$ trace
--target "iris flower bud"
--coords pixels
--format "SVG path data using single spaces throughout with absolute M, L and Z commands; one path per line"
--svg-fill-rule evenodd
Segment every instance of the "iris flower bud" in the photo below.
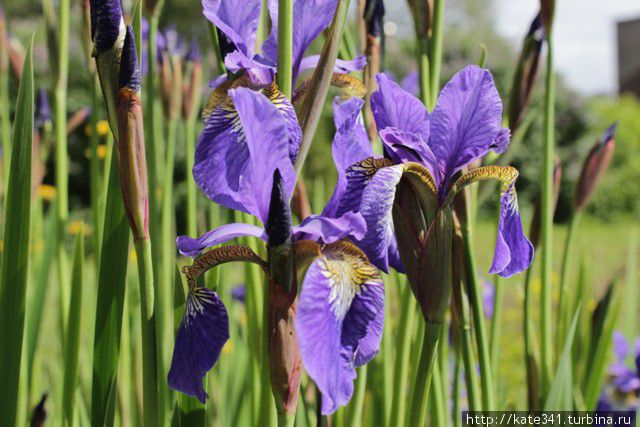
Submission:
M 555 0 L 540 0 L 540 13 L 543 25 L 549 33 L 552 27 L 555 8 Z
M 524 39 L 521 53 L 518 61 L 510 95 L 508 115 L 509 119 L 509 125 L 513 134 L 524 118 L 535 83 L 538 68 L 541 49 L 545 36 L 541 21 L 540 15 L 537 15 L 534 19 L 527 34 Z
M 91 57 L 92 55 L 93 46 L 91 24 L 91 13 L 90 0 L 81 0 L 81 40 L 85 59 L 92 75 L 96 72 L 95 64 Z
M 615 147 L 615 133 L 618 123 L 616 122 L 607 128 L 601 137 L 591 149 L 584 163 L 574 195 L 574 208 L 577 212 L 583 210 L 591 198 L 596 187 L 601 180 L 610 163 Z
M 148 205 L 148 190 L 143 125 L 143 116 L 141 104 L 137 93 L 140 88 L 140 75 L 132 27 L 128 26 L 126 32 L 120 67 L 119 80 L 119 90 L 116 105 L 119 138 L 117 144 L 118 167 L 125 210 L 135 240 L 149 239 L 148 224 L 149 220 Z
M 166 43 L 165 47 L 159 55 L 160 65 L 160 71 L 161 91 L 164 115 L 169 120 L 176 120 L 180 115 L 182 107 L 183 83 L 183 75 L 182 60 L 180 50 L 182 43 L 175 30 L 167 30 L 165 34 Z

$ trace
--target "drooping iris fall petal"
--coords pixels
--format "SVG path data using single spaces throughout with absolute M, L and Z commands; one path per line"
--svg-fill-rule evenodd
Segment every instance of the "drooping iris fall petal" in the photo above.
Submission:
M 245 236 L 257 237 L 266 241 L 266 234 L 264 229 L 255 225 L 240 223 L 232 223 L 223 225 L 212 230 L 197 238 L 193 238 L 186 236 L 179 236 L 176 240 L 179 251 L 182 255 L 193 257 L 197 255 L 208 247 L 217 245 L 228 241 L 238 237 Z
M 309 267 L 303 283 L 298 307 L 296 327 L 303 363 L 308 373 L 322 392 L 322 414 L 329 414 L 348 402 L 353 393 L 353 382 L 356 377 L 355 368 L 369 361 L 379 350 L 384 318 L 384 286 L 377 271 L 356 248 L 349 244 L 340 243 L 334 247 L 329 246 Z
M 325 244 L 329 244 L 350 236 L 356 239 L 361 239 L 365 236 L 366 227 L 365 218 L 359 213 L 349 211 L 337 218 L 331 218 L 318 215 L 312 215 L 308 217 L 299 225 L 294 227 L 294 233 L 298 239 L 303 239 L 321 242 Z
M 202 3 L 204 16 L 226 35 L 225 36 L 236 46 L 234 47 L 247 57 L 252 58 L 259 21 L 261 4 L 261 0 L 203 0 Z
M 168 382 L 170 387 L 193 397 L 197 397 L 200 402 L 205 403 L 208 396 L 204 389 L 202 381 L 207 372 L 215 365 L 222 349 L 229 337 L 229 327 L 227 311 L 215 292 L 205 288 L 194 288 L 190 292 L 186 302 L 185 311 L 176 338 L 170 370 L 168 376 Z

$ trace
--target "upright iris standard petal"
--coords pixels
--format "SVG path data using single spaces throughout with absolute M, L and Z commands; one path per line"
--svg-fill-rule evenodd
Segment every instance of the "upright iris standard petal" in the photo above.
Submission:
M 446 183 L 457 171 L 474 160 L 484 155 L 492 148 L 496 148 L 500 151 L 506 150 L 505 132 L 501 131 L 502 109 L 501 101 L 490 72 L 473 65 L 465 68 L 456 74 L 441 91 L 435 108 L 431 115 L 431 134 L 430 147 L 438 159 L 441 181 Z
M 366 65 L 366 55 L 361 55 L 351 60 L 346 60 L 337 58 L 334 65 L 334 73 L 346 74 L 355 71 L 361 71 Z M 300 64 L 298 72 L 300 73 L 303 71 L 316 68 L 320 58 L 320 55 L 312 55 L 303 58 Z
M 420 135 L 424 141 L 428 141 L 430 133 L 429 115 L 427 110 L 420 100 L 411 94 L 405 91 L 398 85 L 383 74 L 379 74 L 375 77 L 378 84 L 378 90 L 371 94 L 371 106 L 377 128 L 381 130 L 389 127 L 398 129 L 404 132 L 408 132 Z
M 293 189 L 295 178 L 290 152 L 291 129 L 295 128 L 299 133 L 299 126 L 293 124 L 278 108 L 283 108 L 283 101 L 278 101 L 277 106 L 261 93 L 244 88 L 229 90 L 230 102 L 225 102 L 214 109 L 198 142 L 193 172 L 195 180 L 206 195 L 212 200 L 228 208 L 243 211 L 256 216 L 264 223 L 267 218 L 273 171 L 278 168 L 283 177 L 285 193 L 290 196 Z
M 348 402 L 353 393 L 353 382 L 356 377 L 355 368 L 367 362 L 377 353 L 380 344 L 384 311 L 384 287 L 377 270 L 369 263 L 361 252 L 351 244 L 342 242 L 325 248 L 322 255 L 311 264 L 303 282 L 297 315 L 296 330 L 303 362 L 307 371 L 322 393 L 322 414 L 329 414 Z
M 347 185 L 346 171 L 348 167 L 369 157 L 373 156 L 373 152 L 364 124 L 361 114 L 361 109 L 364 103 L 363 99 L 351 98 L 345 101 L 341 101 L 337 97 L 333 103 L 334 119 L 336 131 L 332 145 L 332 153 L 338 176 L 337 182 L 331 197 L 323 211 L 324 216 L 336 216 L 338 205 Z
M 503 277 L 509 277 L 515 274 L 526 270 L 532 262 L 534 249 L 532 245 L 523 233 L 522 225 L 517 200 L 515 189 L 515 181 L 506 187 L 501 196 L 501 209 L 498 227 L 498 232 L 495 249 L 493 262 L 489 272 L 492 274 L 498 274 Z
M 173 356 L 168 377 L 169 386 L 190 396 L 197 397 L 201 403 L 205 403 L 208 396 L 204 389 L 202 381 L 207 372 L 215 365 L 222 349 L 229 337 L 229 327 L 227 311 L 215 292 L 205 288 L 195 288 L 189 293 L 183 318 L 176 337 Z
M 234 51 L 225 56 L 225 66 L 227 70 L 235 73 L 241 70 L 245 70 L 250 80 L 255 84 L 264 85 L 272 82 L 275 71 L 275 67 L 263 63 L 238 51 Z M 224 75 L 220 77 L 227 77 Z
M 202 3 L 204 16 L 226 35 L 230 42 L 232 42 L 238 50 L 248 57 L 252 57 L 260 16 L 261 0 L 203 0 Z
M 179 236 L 176 241 L 179 251 L 182 255 L 193 257 L 197 255 L 208 247 L 214 246 L 228 241 L 238 237 L 245 236 L 257 237 L 266 241 L 266 234 L 264 229 L 255 225 L 240 223 L 232 223 L 223 225 L 212 230 L 197 238 L 193 238 L 186 236 Z
M 337 0 L 294 0 L 293 9 L 293 40 L 292 63 L 292 81 L 295 82 L 299 72 L 304 53 L 313 41 L 330 23 L 333 17 L 337 4 Z M 278 19 L 278 0 L 269 0 L 269 8 L 272 21 L 271 33 L 265 41 L 262 47 L 266 58 L 273 63 L 277 63 Z

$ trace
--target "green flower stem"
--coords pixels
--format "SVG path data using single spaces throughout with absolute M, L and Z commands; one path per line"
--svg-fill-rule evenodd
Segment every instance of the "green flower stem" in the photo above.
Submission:
M 278 0 L 278 69 L 276 78 L 278 87 L 284 94 L 287 98 L 291 99 L 292 83 L 292 60 L 293 38 L 293 0 Z
M 440 73 L 442 57 L 443 31 L 443 26 L 444 6 L 445 0 L 434 0 L 433 7 L 432 36 L 430 41 L 429 72 L 430 103 L 428 104 L 430 111 L 434 108 L 439 90 L 440 83 Z
M 210 24 L 209 27 L 214 53 L 216 57 L 216 62 L 217 70 L 219 74 L 226 74 L 226 69 L 222 55 L 219 43 L 219 39 L 218 35 L 217 30 L 214 24 Z
M 315 96 L 305 96 L 301 110 L 300 121 L 303 132 L 303 136 L 295 166 L 297 176 L 301 176 L 301 172 L 317 127 L 328 92 L 333 72 L 333 68 L 344 29 L 349 9 L 349 0 L 338 0 L 335 14 L 331 25 L 317 66 L 313 74 L 308 93 Z
M 414 426 L 424 426 L 427 409 L 428 394 L 430 387 L 440 334 L 443 326 L 442 323 L 426 322 L 424 329 L 424 336 L 419 363 L 416 374 L 416 378 L 409 417 L 409 425 Z
M 424 105 L 427 106 L 431 105 L 431 94 L 429 88 L 430 84 L 429 83 L 430 79 L 429 74 L 429 45 L 427 37 L 417 36 L 416 58 L 418 65 L 418 73 L 420 98 Z
M 525 274 L 524 289 L 524 314 L 523 323 L 525 346 L 525 359 L 527 386 L 527 391 L 528 411 L 534 411 L 539 410 L 540 406 L 538 377 L 538 360 L 536 340 L 531 310 L 532 308 L 532 297 L 531 280 L 532 268 L 528 268 Z
M 90 126 L 91 130 L 90 141 L 90 182 L 91 194 L 90 192 L 93 226 L 93 247 L 95 255 L 95 264 L 99 264 L 102 235 L 100 208 L 101 181 L 100 160 L 97 153 L 100 139 L 97 129 L 99 107 L 102 100 L 102 95 L 99 80 L 96 74 L 93 79 L 92 102 L 92 113 L 90 116 Z
M 462 383 L 460 374 L 461 368 L 461 354 L 458 352 L 455 357 L 454 373 L 453 382 L 453 397 L 453 411 L 452 409 L 454 424 L 452 424 L 456 427 L 462 427 L 462 417 L 458 414 L 461 414 L 461 383 Z
M 482 410 L 494 410 L 494 392 L 488 341 L 485 325 L 480 285 L 476 274 L 477 270 L 476 265 L 475 256 L 473 252 L 473 233 L 470 218 L 474 218 L 469 202 L 469 189 L 465 187 L 466 209 L 466 215 L 467 219 L 462 227 L 465 269 L 467 278 L 469 298 L 473 320 L 475 335 L 478 351 L 482 392 Z
M 169 119 L 167 127 L 167 132 L 165 158 L 162 183 L 161 216 L 160 215 L 162 241 L 161 246 L 161 267 L 159 287 L 156 291 L 158 308 L 156 321 L 158 330 L 157 364 L 159 375 L 167 372 L 166 367 L 169 362 L 168 357 L 170 353 L 173 319 L 173 296 L 175 261 L 175 214 L 173 194 L 174 176 L 174 162 L 177 127 L 177 119 Z M 169 409 L 168 389 L 164 383 L 159 388 L 160 409 Z
M 57 214 L 59 230 L 58 244 L 56 250 L 56 256 L 60 296 L 61 331 L 66 331 L 66 317 L 68 313 L 69 295 L 69 284 L 67 268 L 67 256 L 64 243 L 65 229 L 68 216 L 68 163 L 67 140 L 67 119 L 66 112 L 68 64 L 69 52 L 69 16 L 70 0 L 60 0 L 57 27 L 56 31 L 58 36 L 58 60 L 56 72 L 54 128 L 55 136 L 55 183 L 57 191 Z
M 503 279 L 497 275 L 494 278 L 494 297 L 493 304 L 494 308 L 491 320 L 490 352 L 492 364 L 492 373 L 498 373 L 498 366 L 500 350 L 500 339 L 501 333 L 504 292 Z
M 567 297 L 566 293 L 568 292 L 567 285 L 571 270 L 571 265 L 573 260 L 576 235 L 576 231 L 582 215 L 582 211 L 575 211 L 570 219 L 565 243 L 562 261 L 561 277 L 559 289 L 559 301 L 557 314 L 558 318 L 558 324 L 556 340 L 557 348 L 562 348 L 562 341 L 564 338 L 564 334 L 570 320 L 569 313 L 569 308 L 567 305 Z
M 196 236 L 198 231 L 197 222 L 197 194 L 195 181 L 192 178 L 192 171 L 194 163 L 195 151 L 195 121 L 189 118 L 184 121 L 185 133 L 185 154 L 186 160 L 185 164 L 186 188 L 187 198 L 186 203 L 186 221 L 187 225 L 186 230 L 187 235 L 192 236 Z
M 555 101 L 555 80 L 553 68 L 553 43 L 551 31 L 547 28 L 547 54 L 545 112 L 544 117 L 544 127 L 543 160 L 541 198 L 541 242 L 542 246 L 541 263 L 541 311 L 540 316 L 541 328 L 541 355 L 542 389 L 543 395 L 549 390 L 553 369 L 552 329 L 551 282 L 553 254 L 552 241 L 553 227 L 553 188 Z
M 410 347 L 417 316 L 416 307 L 417 303 L 410 286 L 405 282 L 401 288 L 400 305 L 401 308 L 400 317 L 397 329 L 396 356 L 395 362 L 391 414 L 388 422 L 388 426 L 403 426 L 404 424 L 406 395 L 407 379 L 409 363 Z
M 441 369 L 439 361 L 440 356 L 437 352 L 432 374 L 431 391 L 428 397 L 432 400 L 433 408 L 431 412 L 432 417 L 432 421 L 431 425 L 445 427 L 449 426 L 445 405 L 445 400 Z M 442 342 L 439 340 L 438 349 L 440 349 Z M 440 335 L 445 328 L 441 328 Z
M 142 350 L 143 402 L 143 418 L 145 427 L 153 427 L 159 425 L 158 384 L 156 350 L 156 337 L 154 311 L 154 285 L 151 250 L 151 244 L 149 239 L 143 239 L 135 242 L 140 290 L 140 295 Z
M 454 298 L 460 299 L 455 303 L 460 309 L 460 323 L 459 327 L 461 355 L 464 369 L 468 406 L 471 411 L 481 409 L 480 396 L 476 371 L 477 364 L 474 352 L 471 330 L 470 312 L 467 292 L 463 284 L 454 284 L 454 286 L 460 286 L 459 291 L 454 293 Z
M 393 355 L 395 347 L 395 342 L 391 339 L 395 332 L 388 323 L 383 331 L 380 354 L 382 358 L 383 404 L 384 425 L 388 426 L 391 414 L 391 408 L 393 399 L 394 365 Z M 386 292 L 384 309 L 385 313 L 385 319 L 390 319 L 390 307 L 392 299 L 391 295 L 391 289 L 397 290 L 399 285 L 399 274 L 393 271 L 387 278 L 385 282 L 385 288 Z
M 3 165 L 3 186 L 6 186 L 8 182 L 11 154 L 11 128 L 10 107 L 9 84 L 9 61 L 7 60 L 5 64 L 0 64 L 0 135 L 2 139 Z M 0 59 L 6 57 L 8 59 L 8 54 L 4 55 L 0 52 Z M 0 49 L 4 49 L 8 50 L 8 46 L 2 46 Z M 6 194 L 6 188 L 3 188 L 4 194 Z
M 357 378 L 355 382 L 355 388 L 353 396 L 348 406 L 347 419 L 346 425 L 350 427 L 360 427 L 362 424 L 362 416 L 367 380 L 367 364 L 357 369 Z

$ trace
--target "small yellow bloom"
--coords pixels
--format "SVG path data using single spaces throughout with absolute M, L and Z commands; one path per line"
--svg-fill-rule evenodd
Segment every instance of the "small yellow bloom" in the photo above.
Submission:
M 224 354 L 230 354 L 233 350 L 233 343 L 231 339 L 229 339 L 225 344 L 223 347 L 222 352 Z
M 50 201 L 54 199 L 56 196 L 57 189 L 53 186 L 44 184 L 42 185 L 41 185 L 37 188 L 37 192 L 38 196 L 44 200 Z
M 137 255 L 135 249 L 131 248 L 129 251 L 129 261 L 132 265 L 133 264 L 137 263 Z
M 3 240 L 0 239 L 0 252 L 4 251 L 3 250 Z
M 97 155 L 99 159 L 105 159 L 107 154 L 107 148 L 105 144 L 99 144 L 97 148 Z
M 82 221 L 73 221 L 68 224 L 67 229 L 68 233 L 72 235 L 76 235 L 80 233 L 84 235 L 88 235 L 90 232 L 90 226 Z
M 108 121 L 104 120 L 99 120 L 96 126 L 97 130 L 99 136 L 103 137 L 107 135 L 108 134 L 110 130 L 109 126 Z

